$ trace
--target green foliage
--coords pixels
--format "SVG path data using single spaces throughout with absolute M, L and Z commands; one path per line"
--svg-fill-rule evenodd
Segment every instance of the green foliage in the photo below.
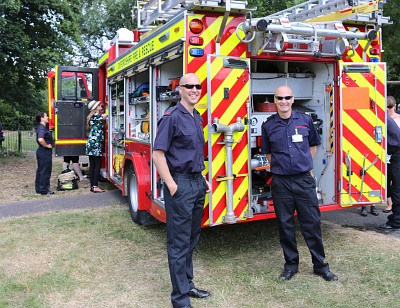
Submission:
M 82 45 L 80 50 L 82 55 L 80 59 L 81 65 L 86 66 L 91 66 L 96 65 L 98 59 L 104 52 L 102 49 L 102 37 L 104 37 L 111 40 L 116 35 L 116 31 L 121 28 L 133 29 L 132 12 L 134 1 L 130 0 L 92 0 L 83 4 L 83 14 L 80 18 L 81 30 L 81 35 Z
M 18 111 L 11 105 L 0 99 L 0 120 L 3 125 L 3 129 L 12 130 L 23 130 L 32 128 L 32 118 L 29 116 Z
M 249 4 L 248 7 L 257 7 L 257 11 L 253 12 L 253 17 L 260 17 L 267 16 L 269 15 L 285 9 L 293 5 L 293 1 L 287 0 L 249 0 Z
M 0 89 L 0 99 L 21 114 L 32 116 L 44 107 L 43 96 L 40 91 L 45 89 L 47 72 L 56 64 L 61 63 L 67 64 L 75 54 L 71 42 L 80 42 L 78 17 L 80 17 L 81 0 L 56 1 L 46 0 L 27 0 L 13 1 L 7 0 L 0 5 Z M 7 118 L 2 120 L 7 123 Z
M 398 42 L 400 35 L 400 5 L 399 1 L 392 1 L 385 5 L 384 10 L 384 16 L 389 16 L 394 25 L 388 25 L 383 28 L 383 37 L 382 35 L 384 51 L 383 56 L 383 61 L 387 62 L 388 74 L 386 79 L 391 80 L 400 81 L 400 54 L 397 49 L 398 47 Z M 394 86 L 389 84 L 388 89 L 388 94 L 395 96 L 399 103 L 400 101 L 400 89 L 398 85 Z

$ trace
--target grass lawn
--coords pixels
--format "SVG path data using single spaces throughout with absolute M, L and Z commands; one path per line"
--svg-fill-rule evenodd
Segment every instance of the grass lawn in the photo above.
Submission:
M 165 245 L 165 226 L 161 224 L 148 227 L 136 226 L 130 219 L 127 207 L 114 205 L 110 207 L 64 212 L 64 211 L 0 220 L 0 307 L 171 307 L 169 300 L 170 285 Z M 330 223 L 323 223 L 324 241 L 328 260 L 332 269 L 339 277 L 339 282 L 328 282 L 312 274 L 311 258 L 299 233 L 299 247 L 301 255 L 300 272 L 291 281 L 283 282 L 278 279 L 283 263 L 283 259 L 277 235 L 276 220 L 269 220 L 251 223 L 204 229 L 194 257 L 195 267 L 195 281 L 198 287 L 210 290 L 213 296 L 206 300 L 192 299 L 192 305 L 196 307 L 399 307 L 400 269 L 400 241 L 393 237 L 369 231 L 365 232 L 341 227 Z

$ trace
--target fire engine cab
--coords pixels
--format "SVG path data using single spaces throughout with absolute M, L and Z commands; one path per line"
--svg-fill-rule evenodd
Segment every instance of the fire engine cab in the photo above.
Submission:
M 164 222 L 166 218 L 163 193 L 163 184 L 152 161 L 152 146 L 157 129 L 157 122 L 168 108 L 180 101 L 179 93 L 176 88 L 182 75 L 191 72 L 200 78 L 203 88 L 200 100 L 196 106 L 204 120 L 206 176 L 211 186 L 211 192 L 207 195 L 202 223 L 203 227 L 246 222 L 274 218 L 275 214 L 271 197 L 269 164 L 265 156 L 260 154 L 262 123 L 276 111 L 273 97 L 276 87 L 287 84 L 294 90 L 294 109 L 309 114 L 315 125 L 322 141 L 314 158 L 314 168 L 321 211 L 335 210 L 347 207 L 376 204 L 386 201 L 386 64 L 381 62 L 382 44 L 382 26 L 390 23 L 390 19 L 382 14 L 385 1 L 366 1 L 312 0 L 262 18 L 252 18 L 254 8 L 247 8 L 247 1 L 229 0 L 150 0 L 137 2 L 135 8 L 138 30 L 120 29 L 99 61 L 97 69 L 57 67 L 53 75 L 54 101 L 49 106 L 49 113 L 54 119 L 57 155 L 84 155 L 84 122 L 88 112 L 85 104 L 92 99 L 99 99 L 106 107 L 108 118 L 102 175 L 120 189 L 123 196 L 127 196 L 132 220 L 140 224 L 147 224 L 157 220 Z M 64 96 L 72 82 L 76 89 Z

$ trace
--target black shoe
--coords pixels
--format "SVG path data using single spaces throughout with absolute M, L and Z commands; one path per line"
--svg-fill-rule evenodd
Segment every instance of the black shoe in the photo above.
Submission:
M 385 209 L 381 211 L 384 213 L 389 213 L 393 210 L 391 209 Z
M 286 281 L 291 279 L 294 275 L 298 273 L 298 271 L 284 270 L 279 277 L 282 280 Z
M 370 213 L 374 216 L 379 216 L 378 210 L 377 210 L 375 206 L 371 206 L 370 211 Z
M 41 195 L 52 195 L 56 194 L 52 191 L 49 191 L 45 193 L 41 193 Z
M 367 217 L 368 213 L 365 206 L 362 206 L 361 209 L 360 215 L 365 217 L 366 215 Z
M 314 271 L 314 274 L 320 276 L 327 281 L 338 281 L 338 277 L 333 273 L 331 271 L 321 272 L 323 273 L 317 272 Z
M 394 227 L 390 225 L 389 225 L 386 223 L 380 225 L 378 225 L 377 228 L 383 230 L 400 230 L 400 227 Z
M 210 292 L 204 290 L 196 289 L 198 288 L 194 288 L 190 290 L 189 295 L 190 297 L 197 298 L 207 298 L 211 296 Z

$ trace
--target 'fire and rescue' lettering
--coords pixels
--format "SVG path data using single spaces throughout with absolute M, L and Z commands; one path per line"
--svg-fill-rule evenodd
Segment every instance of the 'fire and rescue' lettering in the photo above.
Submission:
M 117 63 L 118 69 L 119 72 L 121 70 L 136 62 L 152 53 L 154 50 L 154 40 L 152 40 L 147 43 L 136 50 L 135 50 L 122 59 Z

